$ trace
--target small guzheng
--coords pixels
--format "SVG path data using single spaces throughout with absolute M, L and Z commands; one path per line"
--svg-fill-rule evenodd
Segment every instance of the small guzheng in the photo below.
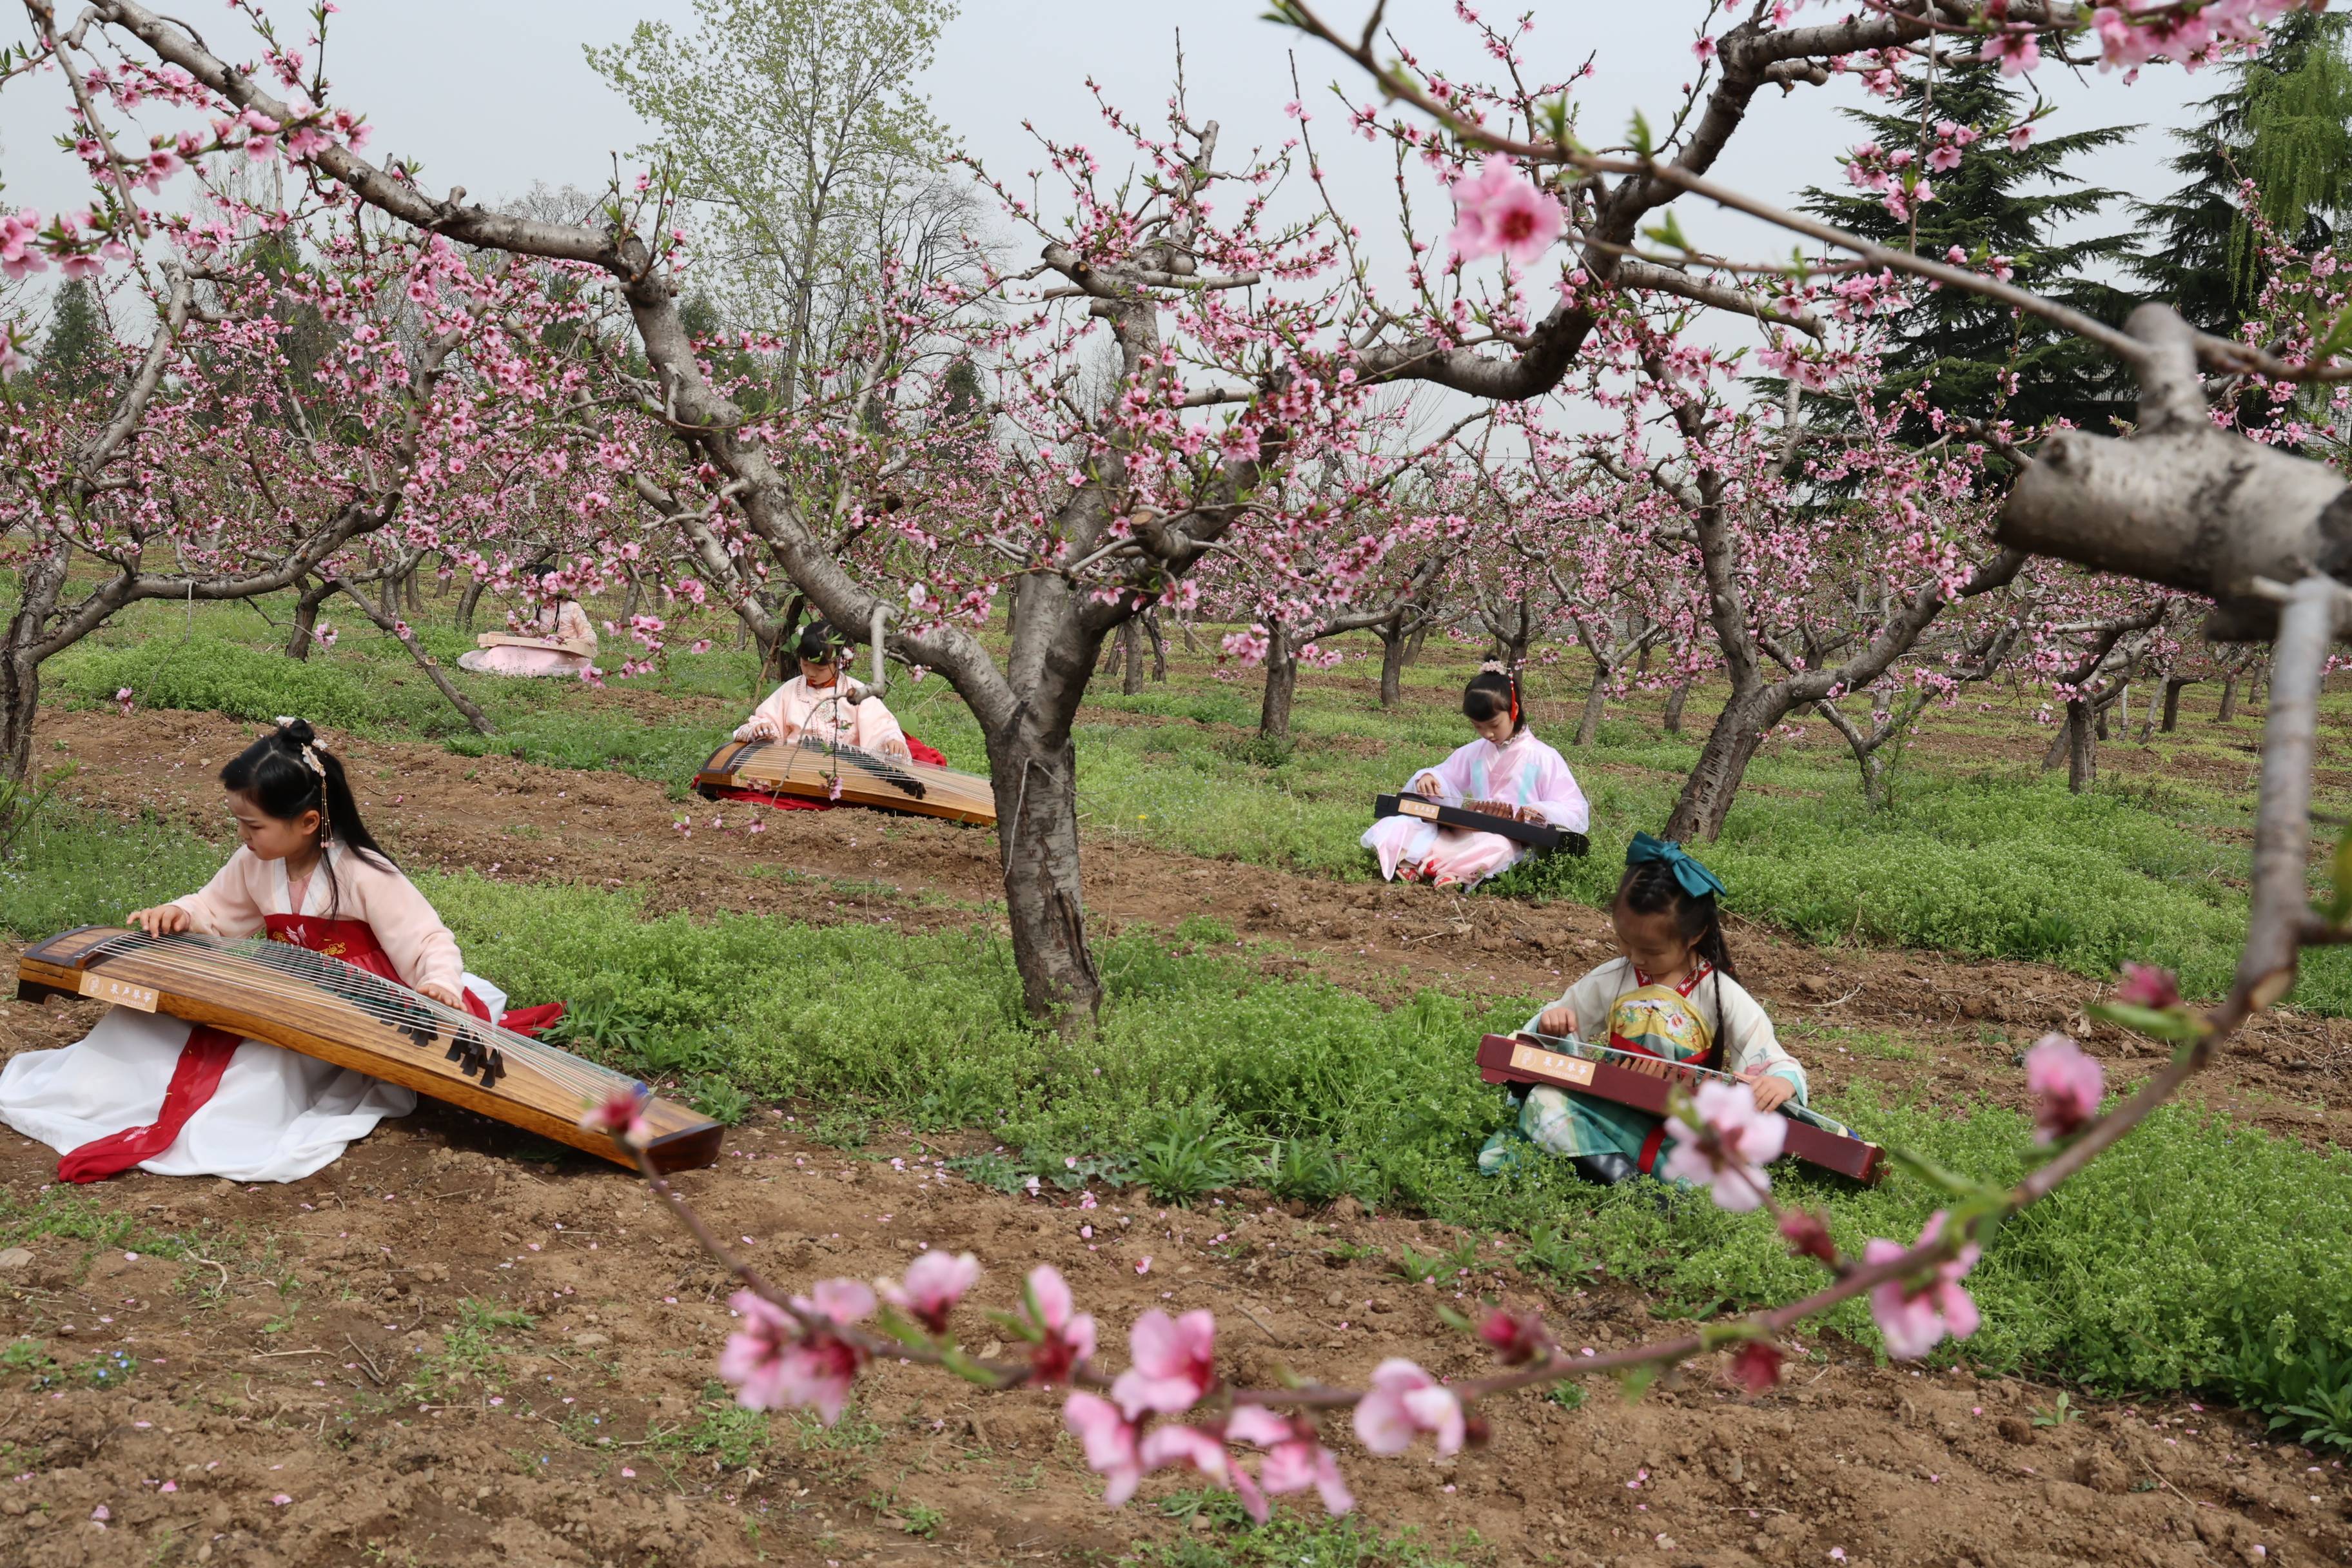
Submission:
M 1463 830 L 1491 832 L 1519 841 L 1543 851 L 1563 848 L 1580 858 L 1589 851 L 1587 837 L 1546 824 L 1475 812 L 1439 803 L 1417 795 L 1380 795 L 1375 803 L 1375 819 L 1405 816 Z
M 1483 1081 L 1493 1083 L 1537 1083 L 1574 1089 L 1656 1115 L 1664 1115 L 1675 1080 L 1640 1073 L 1609 1059 L 1610 1050 L 1580 1041 L 1524 1035 L 1511 1037 L 1486 1035 L 1480 1041 L 1476 1058 Z M 1867 1184 L 1879 1180 L 1884 1152 L 1879 1146 L 1837 1130 L 1823 1118 L 1790 1102 L 1780 1109 L 1786 1123 L 1785 1153 Z M 1735 1081 L 1730 1075 L 1695 1066 L 1678 1066 L 1675 1072 L 1685 1079 L 1708 1077 Z
M 596 651 L 595 646 L 583 640 L 486 633 L 477 637 L 478 647 L 484 648 L 511 647 L 589 657 L 593 657 Z
M 133 930 L 91 926 L 68 931 L 26 951 L 19 962 L 18 1000 L 38 1002 L 51 995 L 83 996 L 203 1024 L 358 1070 L 629 1166 L 634 1163 L 608 1136 L 579 1126 L 582 1113 L 634 1080 L 551 1046 L 455 1010 L 331 956 L 264 938 L 222 939 L 191 933 L 158 937 Z M 691 1169 L 716 1163 L 724 1131 L 720 1124 L 657 1098 L 646 1103 L 648 1161 L 660 1172 Z
M 800 740 L 790 742 L 731 742 L 717 750 L 694 777 L 694 787 L 707 797 L 718 798 L 722 791 L 736 790 L 872 807 L 990 826 L 998 821 L 993 793 L 988 779 L 939 766 L 880 755 L 855 747 Z

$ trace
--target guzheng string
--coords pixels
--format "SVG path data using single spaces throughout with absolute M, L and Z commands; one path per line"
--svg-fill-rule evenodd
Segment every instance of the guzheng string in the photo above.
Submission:
M 383 1026 L 400 1031 L 427 1021 L 451 1040 L 468 1037 L 536 1069 L 540 1075 L 591 1101 L 632 1080 L 626 1076 L 435 1001 L 331 956 L 266 939 L 217 939 L 189 932 L 160 937 L 131 931 L 94 945 L 82 957 L 86 965 L 102 957 L 140 953 L 164 964 L 173 973 L 190 979 L 229 979 L 257 996 L 292 1002 L 317 1000 L 321 991 Z M 193 962 L 199 953 L 211 964 Z
M 1629 1063 L 1655 1063 L 1663 1059 L 1649 1053 L 1628 1050 L 1600 1043 L 1584 1041 L 1575 1037 L 1552 1037 L 1535 1030 L 1521 1030 L 1519 1034 L 1544 1043 L 1566 1055 L 1597 1057 L 1603 1059 L 1621 1058 Z M 1737 1075 L 1692 1063 L 1670 1062 L 1665 1064 L 1683 1073 L 1713 1078 L 1728 1082 L 1744 1082 Z

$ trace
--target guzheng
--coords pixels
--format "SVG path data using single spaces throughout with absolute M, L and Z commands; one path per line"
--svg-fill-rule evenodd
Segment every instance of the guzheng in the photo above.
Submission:
M 514 647 L 538 650 L 593 657 L 596 651 L 595 646 L 583 640 L 486 633 L 478 637 L 477 643 L 479 647 Z
M 1530 845 L 1540 851 L 1565 848 L 1570 854 L 1580 857 L 1589 852 L 1588 837 L 1550 825 L 1476 812 L 1438 803 L 1418 795 L 1380 795 L 1375 803 L 1375 819 L 1403 816 L 1464 830 L 1491 832 Z
M 694 777 L 694 787 L 708 798 L 718 798 L 722 791 L 738 790 L 878 808 L 990 826 L 998 820 L 992 789 L 988 780 L 943 767 L 877 754 L 859 748 L 804 740 L 787 742 L 730 742 L 714 752 Z
M 1476 1058 L 1484 1082 L 1538 1083 L 1575 1089 L 1656 1115 L 1664 1115 L 1675 1080 L 1645 1074 L 1617 1064 L 1591 1047 L 1574 1040 L 1487 1035 L 1480 1040 Z M 1790 1102 L 1781 1112 L 1787 1123 L 1783 1151 L 1790 1155 L 1865 1184 L 1875 1184 L 1882 1173 L 1883 1149 L 1862 1139 L 1832 1129 L 1823 1119 Z M 1683 1078 L 1711 1077 L 1729 1079 L 1731 1075 L 1684 1065 L 1676 1069 Z
M 134 930 L 91 926 L 66 931 L 26 951 L 19 960 L 18 1000 L 38 1002 L 51 995 L 82 996 L 185 1019 L 358 1070 L 632 1167 L 634 1163 L 608 1137 L 578 1125 L 583 1111 L 634 1080 L 553 1047 L 455 1010 L 335 958 L 265 938 L 223 939 L 191 933 L 155 937 Z M 724 1129 L 684 1107 L 656 1098 L 644 1108 L 650 1132 L 646 1153 L 656 1171 L 705 1167 L 717 1161 Z

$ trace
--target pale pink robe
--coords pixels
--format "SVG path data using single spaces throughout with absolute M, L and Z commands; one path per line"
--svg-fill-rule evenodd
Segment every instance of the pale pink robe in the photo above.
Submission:
M 301 1180 L 331 1162 L 384 1117 L 406 1115 L 416 1105 L 415 1091 L 249 1038 L 234 1054 L 213 1097 L 192 1115 L 173 1143 L 138 1168 L 165 1175 L 208 1175 L 249 1182 Z M 260 935 L 266 913 L 366 921 L 401 977 L 412 986 L 432 983 L 475 993 L 497 1016 L 506 1009 L 505 992 L 463 969 L 456 940 L 421 893 L 396 869 L 367 865 L 354 853 L 330 846 L 336 890 L 332 901 L 324 866 L 313 868 L 296 909 L 283 860 L 262 860 L 242 847 L 202 891 L 173 901 L 188 911 L 197 931 L 226 938 Z M 0 1069 L 0 1121 L 63 1153 L 99 1138 L 154 1121 L 191 1028 L 184 1019 L 117 1006 L 82 1040 L 60 1049 L 18 1053 Z
M 756 708 L 750 721 L 733 731 L 736 741 L 767 739 L 790 742 L 805 737 L 816 742 L 844 744 L 873 752 L 906 757 L 909 750 L 900 726 L 879 699 L 853 700 L 866 689 L 845 677 L 837 677 L 833 686 L 811 689 L 804 677 L 794 676 Z
M 472 672 L 504 676 L 576 677 L 593 666 L 593 657 L 556 650 L 500 645 L 475 649 L 459 656 L 458 667 Z M 567 599 L 552 616 L 544 605 L 519 635 L 586 643 L 593 651 L 598 640 L 595 630 L 582 605 Z
M 1535 808 L 1544 820 L 1564 830 L 1581 833 L 1590 828 L 1591 808 L 1561 754 L 1524 728 L 1500 747 L 1480 737 L 1456 751 L 1437 767 L 1415 773 L 1407 788 L 1429 773 L 1440 784 L 1433 796 L 1442 804 L 1459 806 L 1469 801 L 1486 800 Z M 1363 835 L 1360 843 L 1376 854 L 1384 878 L 1415 874 L 1440 885 L 1474 884 L 1503 871 L 1528 853 L 1528 846 L 1498 834 L 1462 831 L 1402 816 L 1380 819 Z

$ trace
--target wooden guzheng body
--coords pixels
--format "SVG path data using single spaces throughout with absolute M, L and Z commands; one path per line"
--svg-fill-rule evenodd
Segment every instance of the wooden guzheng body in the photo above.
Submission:
M 1488 1035 L 1481 1038 L 1476 1056 L 1483 1081 L 1538 1083 L 1575 1089 L 1659 1116 L 1664 1116 L 1675 1080 L 1643 1074 L 1606 1059 L 1561 1052 L 1528 1037 Z M 1792 1116 L 1786 1116 L 1785 1153 L 1866 1184 L 1875 1184 L 1882 1173 L 1883 1149 L 1862 1139 L 1842 1135 Z M 1685 1068 L 1685 1073 L 1704 1073 L 1706 1069 Z
M 159 937 L 120 928 L 92 926 L 69 931 L 26 951 L 19 962 L 18 1000 L 38 1002 L 51 995 L 86 996 L 206 1025 L 361 1071 L 632 1167 L 631 1160 L 605 1134 L 578 1126 L 583 1110 L 633 1080 L 555 1047 L 454 1010 L 334 958 L 267 939 L 221 939 L 189 933 Z M 649 1162 L 663 1172 L 715 1163 L 724 1131 L 719 1124 L 667 1100 L 651 1100 L 646 1105 Z
M 1399 816 L 1410 816 L 1450 827 L 1498 834 L 1542 850 L 1562 848 L 1578 857 L 1585 855 L 1590 847 L 1586 836 L 1559 828 L 1549 824 L 1490 815 L 1444 805 L 1423 796 L 1408 794 L 1376 796 L 1375 819 Z
M 590 657 L 597 650 L 588 642 L 549 637 L 524 637 L 503 634 L 483 634 L 477 637 L 478 646 L 484 648 L 512 647 Z
M 904 812 L 981 826 L 994 826 L 997 816 L 992 788 L 987 779 L 938 766 L 880 755 L 855 747 L 802 740 L 791 742 L 730 742 L 714 752 L 693 779 L 696 789 L 710 797 L 719 789 L 734 788 Z M 840 794 L 833 795 L 837 775 Z

